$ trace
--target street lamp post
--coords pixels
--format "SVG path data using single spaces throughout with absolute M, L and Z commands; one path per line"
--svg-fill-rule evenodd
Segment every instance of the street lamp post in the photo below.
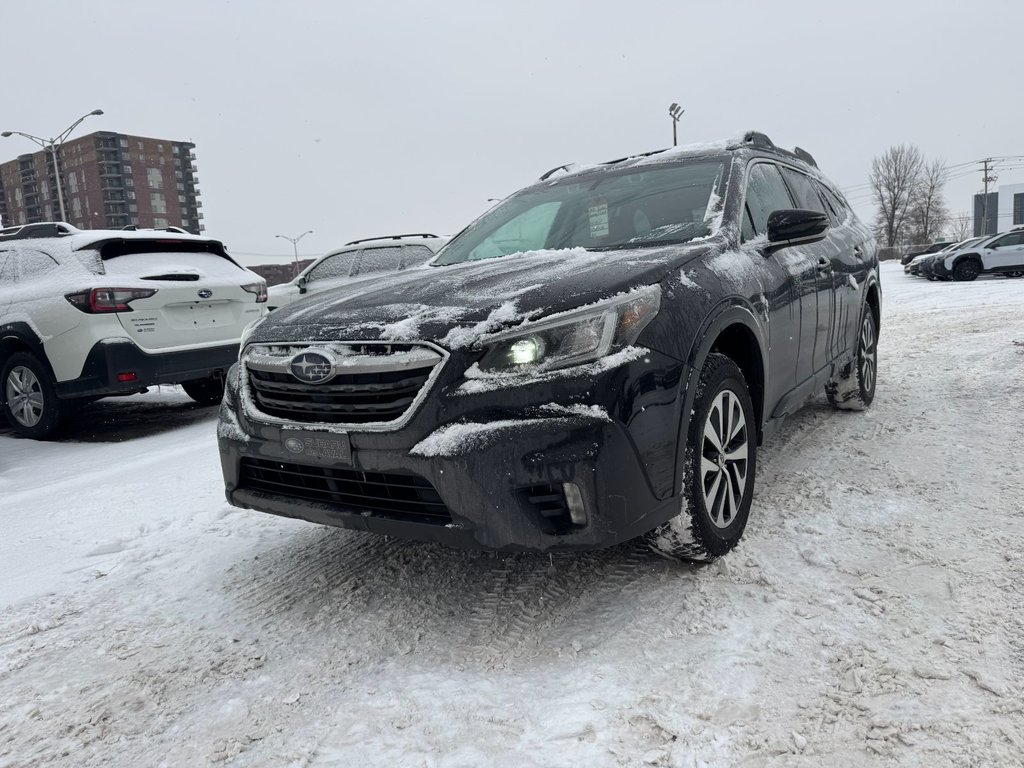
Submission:
M 673 122 L 673 146 L 677 146 L 677 125 L 680 118 L 685 110 L 681 108 L 679 104 L 676 103 L 672 103 L 669 108 L 669 113 Z
M 298 261 L 297 244 L 305 235 L 314 233 L 310 230 L 309 230 L 293 238 L 283 235 L 278 234 L 274 237 L 287 240 L 292 243 L 294 255 L 293 274 L 293 279 L 297 276 L 299 271 L 298 266 Z
M 18 135 L 31 140 L 45 150 L 49 150 L 53 160 L 60 211 L 62 221 L 67 222 L 67 218 L 62 189 L 62 182 L 58 150 L 78 125 L 90 116 L 104 115 L 103 110 L 96 109 L 78 119 L 62 132 L 55 137 L 46 139 L 18 131 L 5 131 L 0 133 L 1 137 L 9 137 L 13 135 Z

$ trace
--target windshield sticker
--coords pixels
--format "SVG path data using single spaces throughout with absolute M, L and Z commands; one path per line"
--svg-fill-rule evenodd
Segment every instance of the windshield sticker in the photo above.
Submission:
M 609 227 L 608 204 L 604 200 L 588 206 L 589 226 L 591 238 L 607 237 L 609 233 Z

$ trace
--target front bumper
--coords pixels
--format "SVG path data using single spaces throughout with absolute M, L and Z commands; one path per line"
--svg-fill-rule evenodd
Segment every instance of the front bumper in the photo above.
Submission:
M 678 364 L 652 352 L 644 358 L 594 376 L 483 394 L 454 394 L 442 379 L 407 425 L 396 431 L 341 431 L 313 425 L 261 423 L 247 416 L 234 374 L 230 375 L 217 434 L 227 499 L 233 505 L 317 523 L 469 548 L 508 551 L 584 550 L 609 546 L 636 537 L 678 514 L 679 502 L 672 477 L 679 426 L 680 374 Z M 603 411 L 551 406 L 551 401 L 602 404 Z M 459 439 L 448 439 L 452 425 L 474 425 Z M 660 470 L 644 446 L 654 446 L 667 467 Z M 651 376 L 659 364 L 668 364 L 674 376 Z M 407 501 L 400 509 L 380 510 L 399 496 Z M 567 510 L 556 514 L 538 498 L 545 498 Z M 577 510 L 575 522 L 568 511 L 573 496 Z M 668 471 L 660 494 L 656 478 Z M 418 514 L 429 498 L 431 515 Z M 404 489 L 416 483 L 414 498 Z M 660 379 L 666 388 L 652 386 Z M 579 521 L 580 502 L 585 520 Z
M 946 267 L 944 261 L 935 261 L 930 267 L 930 274 L 936 277 L 941 278 L 949 277 L 950 271 Z
M 225 374 L 238 358 L 238 343 L 184 351 L 160 353 L 146 353 L 129 340 L 111 339 L 97 342 L 89 352 L 80 377 L 56 383 L 58 397 L 67 398 L 127 394 L 158 384 L 173 384 Z M 128 381 L 119 381 L 118 374 L 134 373 L 136 377 Z

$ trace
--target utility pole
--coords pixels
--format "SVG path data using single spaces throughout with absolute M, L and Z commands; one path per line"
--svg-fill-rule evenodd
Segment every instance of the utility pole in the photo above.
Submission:
M 988 218 L 987 217 L 989 183 L 997 180 L 998 176 L 991 172 L 990 165 L 992 162 L 992 158 L 987 158 L 982 161 L 983 167 L 983 175 L 984 189 L 982 209 L 982 215 L 981 234 L 984 235 L 990 234 L 987 231 Z

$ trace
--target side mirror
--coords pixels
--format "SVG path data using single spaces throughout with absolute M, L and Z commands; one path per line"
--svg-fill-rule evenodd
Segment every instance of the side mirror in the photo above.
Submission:
M 299 276 L 296 281 L 297 288 L 300 294 L 305 294 L 307 290 L 306 286 L 307 284 L 307 280 L 305 276 Z
M 822 240 L 830 223 L 825 213 L 801 209 L 783 209 L 774 211 L 769 215 L 767 223 L 768 249 L 772 251 L 791 246 L 812 243 Z

